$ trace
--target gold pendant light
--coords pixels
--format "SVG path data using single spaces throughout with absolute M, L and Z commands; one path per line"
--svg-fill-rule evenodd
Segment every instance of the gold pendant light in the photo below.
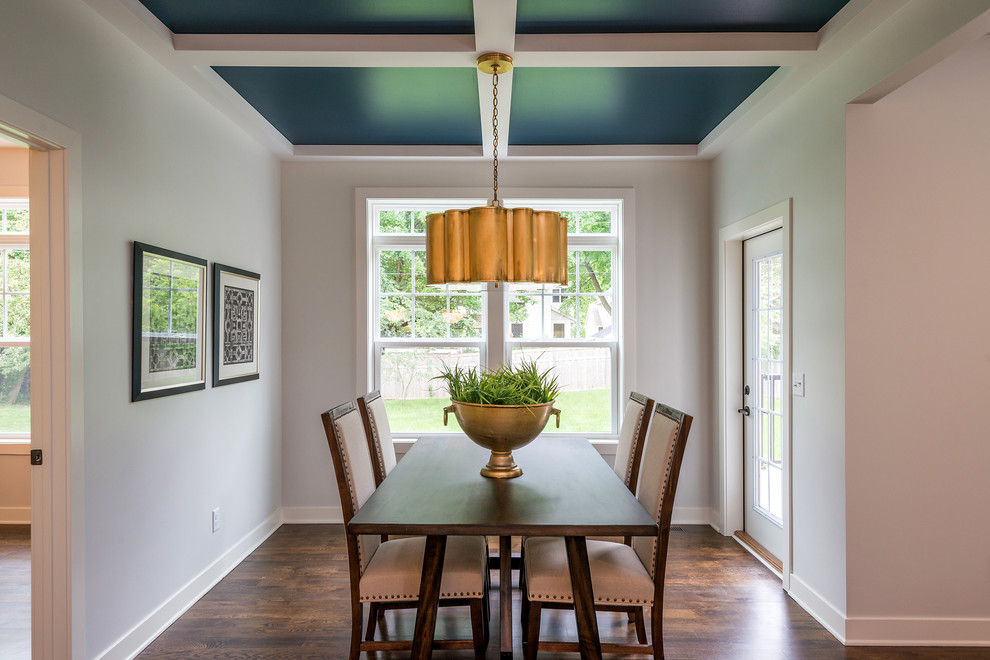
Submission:
M 478 58 L 478 69 L 493 75 L 493 198 L 490 206 L 428 214 L 426 228 L 427 284 L 494 282 L 519 282 L 567 285 L 567 219 L 552 211 L 535 211 L 529 208 L 505 209 L 498 198 L 498 110 L 497 105 L 498 75 L 512 69 L 512 57 L 501 53 L 487 53 Z

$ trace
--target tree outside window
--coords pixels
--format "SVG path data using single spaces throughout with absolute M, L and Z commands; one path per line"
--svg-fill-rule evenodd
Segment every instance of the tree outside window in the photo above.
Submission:
M 29 440 L 30 432 L 30 237 L 29 231 L 30 220 L 27 200 L 0 200 L 0 438 Z

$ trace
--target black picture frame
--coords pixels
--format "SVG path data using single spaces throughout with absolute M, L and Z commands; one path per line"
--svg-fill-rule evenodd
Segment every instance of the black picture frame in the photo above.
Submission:
M 213 358 L 212 385 L 216 387 L 260 379 L 260 274 L 242 269 L 213 262 L 213 307 L 212 346 Z
M 135 402 L 203 389 L 206 385 L 206 346 L 205 341 L 207 261 L 184 253 L 135 241 L 133 245 L 132 372 L 131 402 Z

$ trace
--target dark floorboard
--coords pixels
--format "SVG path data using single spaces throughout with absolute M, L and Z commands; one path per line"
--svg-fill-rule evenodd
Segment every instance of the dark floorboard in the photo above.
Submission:
M 137 657 L 141 660 L 166 659 L 307 659 L 347 657 L 350 632 L 349 590 L 346 552 L 341 525 L 284 525 Z M 670 660 L 719 658 L 745 660 L 807 659 L 812 660 L 973 660 L 990 658 L 990 649 L 844 647 L 782 591 L 779 580 L 736 543 L 705 526 L 686 526 L 672 533 L 664 615 L 665 656 Z M 442 610 L 436 637 L 471 636 L 466 608 Z M 635 641 L 634 632 L 623 614 L 599 614 L 599 624 L 603 640 Z M 557 639 L 576 639 L 573 612 L 545 612 L 542 630 Z M 384 629 L 389 639 L 411 636 L 413 612 L 388 612 Z M 485 657 L 499 659 L 498 641 L 497 573 L 493 573 L 492 639 Z M 514 657 L 521 660 L 518 589 L 514 595 Z M 435 659 L 473 658 L 471 651 L 435 651 Z M 379 653 L 366 656 L 383 660 L 406 657 L 407 653 Z M 540 659 L 577 658 L 576 654 L 540 654 Z

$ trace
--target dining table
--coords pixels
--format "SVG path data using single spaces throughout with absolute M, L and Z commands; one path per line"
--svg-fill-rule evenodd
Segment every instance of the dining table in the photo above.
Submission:
M 427 537 L 411 657 L 417 660 L 431 658 L 446 540 L 449 535 L 499 536 L 499 642 L 502 659 L 512 657 L 511 537 L 547 536 L 564 537 L 574 601 L 581 658 L 602 658 L 586 543 L 587 536 L 655 536 L 658 532 L 657 522 L 640 504 L 587 438 L 545 434 L 512 453 L 523 474 L 510 480 L 482 477 L 480 471 L 490 453 L 464 436 L 452 435 L 420 437 L 346 526 L 348 534 L 421 535 Z

